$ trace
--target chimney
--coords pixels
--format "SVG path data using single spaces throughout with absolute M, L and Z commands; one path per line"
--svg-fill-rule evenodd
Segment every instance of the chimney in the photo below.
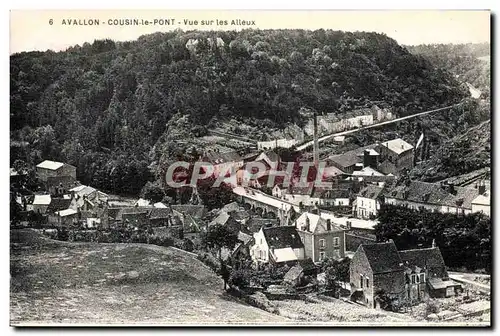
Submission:
M 327 219 L 326 223 L 327 221 L 327 231 L 331 231 L 331 219 Z
M 352 226 L 350 221 L 346 221 L 347 230 L 351 230 Z
M 481 181 L 478 187 L 478 191 L 480 195 L 481 195 L 485 194 L 486 190 L 486 186 L 484 182 L 483 180 L 482 183 Z
M 436 247 L 435 240 L 436 239 L 433 239 L 432 244 L 432 248 L 435 248 Z
M 308 216 L 306 216 L 306 231 L 310 231 L 310 220 Z

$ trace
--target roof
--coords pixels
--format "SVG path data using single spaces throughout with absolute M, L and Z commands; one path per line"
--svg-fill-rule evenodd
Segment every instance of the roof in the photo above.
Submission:
M 409 150 L 413 149 L 414 147 L 405 141 L 399 138 L 397 139 L 396 139 L 384 142 L 380 145 L 386 147 L 397 154 L 400 154 Z
M 252 199 L 258 202 L 260 202 L 278 209 L 281 209 L 287 211 L 292 207 L 296 207 L 298 211 L 298 206 L 295 206 L 289 202 L 284 201 L 275 197 L 268 195 L 259 191 L 250 189 L 248 188 L 246 189 L 242 187 L 233 188 L 233 192 L 238 195 Z
M 150 205 L 151 202 L 148 200 L 141 198 L 140 198 L 136 201 L 135 205 L 136 203 L 139 206 L 146 206 Z
M 416 181 L 411 181 L 409 185 L 402 184 L 383 193 L 387 198 L 391 198 L 419 203 L 441 205 L 453 207 L 456 207 L 458 201 L 463 200 L 462 207 L 468 209 L 472 209 L 472 202 L 479 194 L 477 189 L 465 187 L 460 187 L 454 186 L 455 193 L 450 193 L 448 190 L 446 185 L 442 186 L 437 183 L 432 183 Z
M 286 281 L 290 281 L 288 282 L 294 281 L 298 278 L 299 278 L 303 271 L 303 268 L 298 264 L 290 268 L 286 274 L 285 275 L 283 280 Z
M 303 248 L 304 246 L 296 229 L 295 226 L 279 226 L 277 227 L 263 227 L 262 230 L 267 243 L 271 247 L 275 249 L 280 249 L 288 247 L 295 248 Z
M 141 214 L 144 213 L 149 214 L 149 212 L 153 209 L 149 207 L 122 207 L 120 208 L 108 208 L 108 217 L 110 217 L 115 220 L 122 220 L 123 215 Z
M 266 156 L 269 161 L 269 162 L 278 163 L 280 160 L 280 158 L 278 154 L 271 150 L 267 150 L 269 151 L 262 152 L 255 160 L 256 161 L 260 161 L 262 160 L 267 162 L 266 158 Z
M 253 233 L 257 232 L 264 226 L 269 226 L 269 227 L 278 225 L 280 220 L 276 219 L 270 219 L 257 217 L 253 217 L 248 220 L 246 224 L 248 228 L 249 231 Z
M 63 167 L 64 163 L 47 160 L 45 160 L 37 165 L 36 167 L 39 168 L 53 170 L 57 170 L 62 167 Z
M 172 204 L 171 209 L 176 211 L 184 215 L 191 215 L 193 218 L 198 219 L 202 218 L 206 213 L 206 209 L 205 206 L 201 205 L 173 205 Z
M 71 203 L 71 199 L 61 198 L 52 198 L 50 203 L 47 209 L 47 212 L 51 213 L 52 212 L 56 212 L 62 210 L 68 209 Z
M 169 208 L 152 208 L 149 214 L 150 219 L 165 219 L 169 217 L 172 213 L 172 210 Z
M 314 263 L 310 257 L 298 261 L 298 265 L 305 271 L 317 270 L 317 266 Z
M 287 247 L 283 248 L 275 249 L 273 252 L 274 257 L 276 262 L 282 262 L 293 261 L 298 259 L 293 250 L 291 247 Z
M 307 212 L 303 212 L 300 216 L 296 221 L 296 226 L 301 225 L 305 225 L 309 218 L 309 232 L 315 233 L 326 232 L 327 230 L 327 219 L 320 217 L 319 215 Z M 342 231 L 342 229 L 331 221 L 331 231 Z M 304 231 L 302 228 L 298 227 L 297 230 Z
M 456 284 L 454 281 L 450 280 L 444 280 L 437 278 L 432 278 L 428 280 L 428 281 L 432 289 L 444 289 L 448 287 L 452 287 L 457 285 Z
M 83 185 L 81 185 L 70 189 L 70 192 L 75 192 L 76 195 L 81 196 L 85 196 L 97 191 L 95 188 L 89 186 Z
M 232 202 L 227 204 L 222 208 L 223 211 L 228 212 L 240 210 L 240 205 L 236 202 Z
M 210 151 L 212 152 L 207 152 L 203 157 L 203 161 L 206 161 L 211 163 L 215 165 L 223 163 L 232 162 L 237 162 L 242 161 L 242 159 L 239 154 L 235 151 L 227 152 L 218 152 Z
M 401 271 L 403 270 L 402 262 L 394 242 L 390 241 L 385 243 L 365 244 L 360 245 L 358 249 L 363 251 L 367 258 L 374 275 L 375 274 L 386 273 L 390 272 Z
M 405 250 L 399 251 L 400 257 L 403 263 L 408 262 L 408 266 L 417 266 L 421 268 L 440 267 L 445 267 L 445 263 L 439 248 L 437 247 L 429 248 L 415 249 L 409 250 Z
M 363 161 L 363 154 L 365 149 L 373 149 L 376 147 L 376 143 L 368 146 L 358 148 L 344 153 L 331 156 L 327 159 L 336 163 L 342 167 L 346 168 L 356 164 Z
M 490 194 L 488 193 L 484 195 L 478 195 L 477 197 L 473 199 L 471 203 L 474 204 L 490 206 Z
M 253 238 L 253 236 L 239 231 L 238 234 L 238 240 L 242 242 L 245 245 L 249 243 Z
M 323 170 L 323 177 L 325 178 L 341 175 L 344 173 L 341 170 L 334 166 L 328 166 L 330 167 L 325 167 Z
M 35 194 L 34 199 L 32 204 L 37 205 L 50 205 L 51 201 L 51 196 L 49 195 L 36 195 Z
M 55 213 L 61 217 L 63 217 L 77 214 L 77 211 L 76 211 L 72 209 L 64 209 L 66 210 L 62 210 Z
M 156 208 L 167 208 L 167 207 L 164 203 L 160 202 L 156 202 L 158 203 L 154 203 L 153 206 Z
M 358 196 L 372 199 L 376 199 L 380 196 L 384 189 L 383 188 L 372 184 L 369 184 L 361 190 L 360 191 L 358 194 Z
M 364 167 L 363 169 L 356 171 L 353 172 L 352 175 L 357 176 L 384 176 L 384 174 L 376 170 L 371 167 Z
M 218 225 L 216 224 L 222 225 L 226 225 L 230 218 L 230 215 L 226 212 L 222 211 L 210 224 L 211 225 Z

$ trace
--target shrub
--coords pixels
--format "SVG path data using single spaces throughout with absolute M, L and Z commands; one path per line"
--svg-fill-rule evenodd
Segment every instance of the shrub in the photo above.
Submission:
M 428 301 L 426 305 L 426 315 L 437 313 L 439 312 L 439 308 L 438 304 L 434 301 Z

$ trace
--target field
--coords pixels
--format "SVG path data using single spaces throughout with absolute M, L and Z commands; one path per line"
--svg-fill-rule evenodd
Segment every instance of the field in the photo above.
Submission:
M 160 324 L 164 325 L 181 324 L 285 324 L 292 321 L 239 302 L 222 291 L 222 282 L 207 267 L 190 255 L 172 249 L 142 244 L 110 244 L 68 243 L 49 240 L 30 230 L 12 230 L 11 235 L 11 288 L 10 319 L 11 325 L 62 324 Z

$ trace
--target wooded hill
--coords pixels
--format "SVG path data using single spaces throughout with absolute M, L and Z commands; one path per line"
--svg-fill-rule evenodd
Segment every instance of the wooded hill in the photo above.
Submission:
M 32 52 L 10 55 L 11 147 L 11 162 L 20 159 L 31 165 L 46 159 L 65 161 L 78 167 L 78 177 L 82 183 L 88 183 L 98 188 L 116 193 L 137 194 L 146 182 L 153 179 L 150 168 L 187 152 L 181 141 L 202 133 L 212 118 L 234 117 L 244 122 L 250 118 L 277 128 L 290 121 L 299 125 L 303 122 L 298 112 L 302 106 L 322 112 L 345 112 L 356 107 L 376 105 L 394 107 L 395 113 L 401 115 L 406 113 L 450 104 L 461 100 L 468 92 L 448 71 L 437 68 L 423 57 L 412 54 L 385 35 L 373 33 L 354 33 L 326 30 L 244 30 L 240 32 L 188 32 L 178 31 L 141 36 L 137 41 L 123 42 L 103 40 L 72 47 L 62 52 Z

